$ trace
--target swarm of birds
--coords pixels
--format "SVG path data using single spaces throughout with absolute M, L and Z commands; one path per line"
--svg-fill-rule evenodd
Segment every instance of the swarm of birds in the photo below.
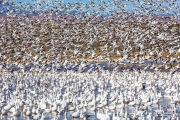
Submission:
M 5 0 L 0 0 L 0 99 L 0 119 L 6 119 L 5 115 L 9 119 L 55 119 L 70 120 L 75 118 L 109 120 L 145 119 L 149 120 L 156 119 L 179 120 L 180 106 L 179 86 L 180 58 L 180 2 L 177 0 L 155 0 L 144 0 L 140 1 L 134 0 L 114 0 L 112 1 L 98 0 L 99 1 L 89 0 L 86 4 L 81 1 L 68 3 L 61 0 L 50 0 L 46 1 L 40 0 L 34 0 L 30 3 Z M 133 5 L 132 10 L 127 6 Z M 50 115 L 55 111 L 55 115 Z M 16 116 L 17 118 L 11 117 Z
M 35 65 L 39 64 L 44 65 L 58 63 L 62 66 L 64 61 L 73 62 L 112 62 L 125 63 L 128 68 L 134 68 L 137 63 L 139 68 L 162 70 L 170 70 L 175 71 L 179 69 L 180 51 L 180 39 L 179 28 L 180 30 L 179 10 L 178 1 L 163 1 L 164 2 L 169 4 L 169 7 L 163 6 L 162 1 L 141 1 L 142 2 L 130 1 L 135 5 L 131 12 L 128 12 L 126 3 L 131 2 L 129 1 L 124 2 L 118 1 L 106 2 L 102 0 L 100 1 L 94 1 L 92 0 L 87 3 L 78 2 L 66 3 L 57 0 L 53 1 L 34 1 L 34 3 L 29 3 L 25 2 L 23 3 L 4 1 L 4 0 L 0 2 L 1 6 L 1 12 L 0 16 L 1 20 L 0 31 L 0 51 L 1 49 L 0 57 L 1 63 L 6 66 L 10 64 L 19 68 L 19 64 L 31 64 Z M 145 64 L 148 62 L 154 62 L 151 64 Z
M 96 71 L 86 72 L 83 73 L 74 71 L 59 72 L 55 71 L 37 72 L 28 72 L 22 73 L 18 72 L 12 73 L 4 70 L 1 75 L 0 90 L 0 119 L 13 119 L 48 120 L 74 120 L 78 119 L 109 120 L 145 120 L 165 119 L 168 120 L 179 120 L 180 108 L 180 96 L 179 92 L 180 88 L 179 83 L 180 78 L 179 73 L 170 74 L 167 72 L 150 72 L 144 71 L 140 72 L 136 71 L 125 71 L 121 72 L 115 71 L 104 71 L 100 72 Z

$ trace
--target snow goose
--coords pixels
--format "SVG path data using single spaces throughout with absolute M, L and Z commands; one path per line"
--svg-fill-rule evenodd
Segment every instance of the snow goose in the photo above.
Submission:
M 31 118 L 33 118 L 33 120 L 40 120 L 41 118 L 41 114 L 39 113 Z
M 111 102 L 115 100 L 118 96 L 118 94 L 116 94 L 112 96 L 109 100 Z
M 173 97 L 172 95 L 172 98 L 176 103 L 180 101 L 179 96 L 177 91 L 176 93 Z
M 83 95 L 84 94 L 80 93 L 80 97 L 79 97 L 76 99 L 80 101 L 83 100 Z
M 27 110 L 27 107 L 25 106 L 24 105 L 22 113 L 23 112 L 25 114 Z
M 136 105 L 140 105 L 141 103 L 139 96 L 138 97 L 135 101 L 136 103 Z
M 67 120 L 67 117 L 66 112 L 65 110 L 64 116 L 64 120 Z
M 156 93 L 156 97 L 160 99 L 161 98 L 163 97 L 161 91 L 158 93 Z
M 86 100 L 87 100 L 87 102 L 94 100 L 93 99 L 93 95 L 92 94 L 88 96 Z
M 140 113 L 142 114 L 139 116 L 138 115 L 138 120 L 145 120 L 145 116 L 144 113 Z
M 124 96 L 120 97 L 122 98 L 118 98 L 118 103 L 120 103 L 124 102 Z
M 170 87 L 171 92 L 176 92 L 177 90 L 175 86 L 176 85 L 172 85 L 171 89 Z
M 8 106 L 4 106 L 4 110 L 10 110 L 12 106 L 11 104 L 6 105 Z
M 14 109 L 15 111 L 15 107 L 16 106 L 12 107 L 11 108 L 9 111 L 9 112 L 13 113 Z
M 105 101 L 101 103 L 104 105 L 104 106 L 108 104 L 108 103 L 107 99 L 102 100 Z
M 96 117 L 101 120 L 110 120 L 110 116 L 108 114 L 106 109 L 106 114 L 103 113 L 99 113 L 99 109 L 98 111 Z
M 3 115 L 7 115 L 8 114 L 8 110 L 5 110 L 4 107 L 1 111 L 2 116 Z
M 94 106 L 91 106 L 90 109 L 91 111 L 95 111 L 96 109 L 96 108 L 95 104 Z M 97 108 L 101 108 L 99 107 L 97 107 Z
M 104 103 L 100 103 L 102 104 L 98 104 L 97 107 L 98 108 L 102 108 L 104 105 Z M 94 106 L 95 108 L 95 105 Z
M 177 116 L 174 112 L 171 117 L 171 120 L 176 120 L 177 118 Z
M 15 106 L 15 108 L 13 112 L 12 111 L 13 116 L 19 116 L 21 113 L 19 109 L 19 106 Z
M 69 112 L 70 111 L 74 111 L 76 107 L 72 105 L 71 105 L 69 106 L 68 107 Z
M 146 117 L 147 120 L 152 120 L 152 113 L 150 112 Z
M 127 109 L 126 111 L 123 118 L 121 119 L 124 120 L 122 119 L 127 120 L 129 119 Z
M 39 112 L 41 115 L 44 110 L 39 108 L 41 107 L 38 105 L 35 113 L 38 114 Z
M 77 111 L 73 113 L 72 112 L 72 117 L 75 118 L 79 118 L 80 116 L 80 112 L 78 108 Z
M 129 106 L 134 106 L 136 103 L 135 98 L 135 96 L 133 101 L 128 103 Z
M 136 120 L 138 116 L 137 117 L 135 110 L 132 114 L 131 118 L 133 119 L 131 120 Z
M 30 106 L 28 107 L 33 107 L 33 101 L 31 99 L 28 105 Z
M 170 99 L 170 103 L 172 104 L 176 104 L 176 102 L 173 98 L 172 96 Z
M 126 97 L 125 96 L 124 101 L 125 103 L 129 103 L 129 99 Z
M 94 96 L 92 101 L 88 103 L 89 106 L 93 106 L 96 102 L 95 98 Z
M 50 108 L 48 108 L 44 109 L 44 113 L 51 113 L 52 109 L 52 106 L 50 104 Z
M 165 94 L 170 95 L 171 91 L 169 88 L 167 88 L 164 90 Z
M 80 111 L 84 114 L 88 113 L 87 112 L 87 107 L 83 106 L 82 110 L 81 108 L 82 111 Z
M 117 112 L 116 116 L 115 113 L 113 113 L 112 120 L 121 120 L 122 117 L 119 117 L 119 113 Z
M 60 105 L 65 105 L 66 108 L 70 103 L 67 99 L 66 101 L 64 96 L 63 95 L 63 100 L 62 100 Z
M 27 106 L 27 110 L 25 114 L 27 116 L 31 116 L 31 112 L 32 113 L 29 106 L 28 108 Z
M 154 103 L 152 104 L 158 104 L 159 100 L 158 98 L 154 98 L 152 102 Z
M 46 109 L 47 105 L 45 101 L 44 100 L 43 98 L 40 103 L 41 110 L 42 109 Z
M 124 108 L 125 104 L 124 106 L 124 102 L 123 102 L 120 104 L 116 105 L 116 108 L 119 109 Z
M 140 116 L 145 113 L 144 112 L 143 110 L 139 110 L 139 109 L 136 105 L 135 110 L 136 116 Z
M 151 85 L 145 88 L 147 90 L 152 90 L 152 84 L 151 83 L 148 85 Z
M 96 102 L 98 102 L 102 99 L 101 98 L 99 94 L 98 95 L 96 98 Z
M 43 112 L 41 116 L 41 120 L 43 120 L 47 118 L 47 115 Z
M 158 116 L 163 116 L 164 115 L 164 111 L 162 106 L 160 105 L 159 109 L 156 109 L 155 111 Z
M 87 107 L 88 105 L 86 99 L 84 102 L 84 107 Z
M 32 114 L 36 114 L 36 110 L 34 105 L 32 109 Z
M 145 104 L 150 101 L 149 100 L 149 99 L 150 98 L 146 97 L 142 99 L 141 103 Z
M 66 111 L 65 112 L 65 107 L 63 105 L 62 109 L 58 106 L 57 112 L 61 115 L 63 115 Z
M 79 118 L 84 119 L 85 118 L 85 114 L 87 113 L 83 112 L 83 110 L 81 109 Z
M 59 104 L 61 103 L 61 99 L 60 101 L 59 96 L 57 96 L 56 99 L 56 103 Z
M 77 106 L 79 109 L 83 108 L 84 104 L 84 102 L 82 100 L 81 103 Z
M 114 105 L 110 106 L 109 107 L 110 110 L 115 110 L 116 108 L 116 102 L 114 102 Z
M 153 104 L 152 97 L 150 97 L 150 101 L 148 102 L 147 103 L 148 106 L 151 106 Z
M 54 103 L 52 108 L 51 106 L 51 109 L 52 111 L 56 111 L 57 110 L 57 106 L 59 106 L 55 103 Z
M 19 106 L 22 107 L 25 105 L 25 102 L 21 100 L 21 101 L 18 102 Z

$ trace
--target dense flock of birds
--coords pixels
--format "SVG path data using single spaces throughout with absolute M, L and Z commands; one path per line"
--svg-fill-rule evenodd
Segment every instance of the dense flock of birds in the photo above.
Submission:
M 89 15 L 91 14 L 100 15 L 108 15 L 115 11 L 122 12 L 131 12 L 138 15 L 143 14 L 151 14 L 158 13 L 170 15 L 173 17 L 178 18 L 180 14 L 179 11 L 180 11 L 179 2 L 178 0 L 169 0 L 171 1 L 163 0 L 154 0 L 156 1 L 150 0 L 145 0 L 141 1 L 133 0 L 122 0 L 124 1 L 116 0 L 109 1 L 101 0 L 89 0 L 86 2 L 81 1 L 73 2 L 68 2 L 61 0 L 50 0 L 46 1 L 42 0 L 36 0 L 38 1 L 33 0 L 33 2 L 24 2 L 5 0 L 0 0 L 1 4 L 9 4 L 13 6 L 14 6 L 12 10 L 10 7 L 5 6 L 4 8 L 5 9 L 0 11 L 2 13 L 6 12 L 8 15 L 12 15 L 20 13 L 30 13 L 39 14 L 40 12 L 49 11 L 57 11 L 64 12 L 64 11 L 68 13 L 76 11 Z M 80 15 L 76 13 L 76 17 L 80 17 Z M 132 5 L 130 6 L 127 5 Z
M 120 120 L 135 119 L 142 120 L 153 120 L 157 119 L 166 120 L 179 120 L 180 106 L 179 107 L 180 100 L 180 96 L 179 92 L 180 88 L 179 83 L 180 78 L 179 73 L 171 74 L 167 72 L 148 72 L 126 71 L 122 72 L 112 71 L 94 71 L 90 73 L 86 72 L 84 73 L 72 71 L 60 72 L 55 71 L 47 72 L 28 72 L 22 73 L 18 72 L 10 73 L 6 71 L 3 71 L 1 76 L 0 89 L 1 93 L 0 108 L 1 119 L 8 115 L 10 119 L 20 119 L 20 116 L 26 116 L 26 119 L 33 119 L 37 120 L 44 119 L 55 119 L 53 120 L 61 119 L 63 120 L 77 118 L 81 119 Z
M 4 0 L 0 3 L 5 6 L 1 8 L 0 39 L 0 59 L 2 64 L 7 67 L 9 64 L 17 67 L 28 64 L 36 65 L 40 64 L 44 66 L 48 64 L 55 63 L 63 64 L 66 59 L 69 62 L 76 61 L 74 62 L 85 61 L 87 62 L 92 61 L 117 61 L 121 63 L 126 62 L 124 63 L 132 64 L 137 63 L 145 65 L 145 61 L 155 62 L 143 68 L 150 69 L 152 68 L 158 70 L 165 69 L 171 69 L 173 73 L 179 69 L 180 51 L 179 42 L 180 44 L 179 33 L 179 10 L 178 1 L 175 0 L 171 1 L 162 1 L 169 4 L 169 7 L 161 5 L 160 1 L 155 2 L 153 1 L 144 1 L 138 2 L 132 1 L 138 9 L 128 13 L 125 8 L 123 10 L 115 9 L 126 4 L 126 2 L 117 1 L 111 2 L 100 1 L 97 3 L 93 0 L 86 4 L 81 2 L 71 3 L 64 3 L 61 1 L 36 1 L 31 7 L 30 3 L 23 3 L 9 2 Z M 170 12 L 170 9 L 174 10 L 168 16 L 158 15 L 156 12 L 163 10 Z M 110 13 L 106 15 L 99 9 L 103 9 L 105 13 Z M 143 9 L 150 11 L 142 13 Z M 94 9 L 97 12 L 89 12 Z M 91 8 L 86 9 L 87 5 Z M 8 8 L 7 4 L 12 6 Z M 51 3 L 56 2 L 56 5 Z M 109 10 L 114 7 L 114 10 Z M 41 12 L 36 9 L 42 10 Z M 16 9 L 22 12 L 16 11 Z
M 161 62 L 161 65 L 156 66 L 156 65 L 147 66 L 147 68 L 166 69 L 172 69 L 173 72 L 179 69 L 180 49 L 179 45 L 180 41 L 179 36 L 179 2 L 175 0 L 171 1 L 140 1 L 142 2 L 135 1 L 131 1 L 137 9 L 129 13 L 126 11 L 125 2 L 117 1 L 107 2 L 102 0 L 97 2 L 92 0 L 85 4 L 81 2 L 70 3 L 66 3 L 57 0 L 53 1 L 34 1 L 34 4 L 28 3 L 20 3 L 4 0 L 0 2 L 5 7 L 1 7 L 1 21 L 0 30 L 1 28 L 0 37 L 0 59 L 4 65 L 11 64 L 17 66 L 17 64 L 47 64 L 61 62 L 65 60 L 72 61 L 91 61 L 95 60 L 112 61 L 131 63 L 137 63 L 144 64 L 144 62 L 149 61 Z M 162 12 L 163 10 L 171 13 L 166 13 L 167 16 L 157 14 L 156 12 Z M 170 5 L 168 7 L 160 4 L 162 2 Z M 149 12 L 143 12 L 144 9 Z M 104 14 L 101 9 L 105 12 Z
M 64 60 L 71 62 L 86 61 L 86 62 L 98 60 L 107 61 L 117 61 L 120 63 L 135 64 L 133 63 L 145 64 L 144 62 L 148 61 L 150 62 L 154 61 L 152 64 L 146 65 L 145 69 L 154 69 L 158 70 L 165 69 L 170 69 L 174 72 L 179 69 L 179 59 L 180 53 L 179 42 L 180 44 L 179 35 L 179 26 L 174 26 L 166 30 L 159 31 L 161 26 L 162 25 L 166 26 L 170 26 L 170 23 L 161 23 L 161 25 L 157 23 L 148 29 L 149 25 L 145 26 L 147 29 L 135 27 L 133 28 L 134 25 L 138 26 L 138 23 L 129 25 L 125 22 L 120 23 L 115 23 L 107 25 L 105 23 L 95 24 L 90 23 L 86 25 L 70 25 L 60 24 L 60 28 L 57 24 L 58 29 L 54 29 L 50 30 L 48 26 L 44 25 L 36 26 L 32 28 L 33 24 L 23 25 L 2 24 L 1 40 L 0 44 L 1 46 L 0 59 L 3 65 L 7 68 L 9 64 L 12 66 L 20 67 L 31 65 L 31 64 L 36 65 L 44 66 L 48 64 L 58 63 L 61 65 L 67 62 Z M 4 30 L 8 28 L 8 31 Z
M 179 0 L 159 0 L 155 1 L 151 0 L 138 1 L 134 0 L 123 0 L 125 1 L 116 0 L 107 2 L 103 0 L 97 1 L 91 0 L 87 3 L 78 2 L 70 3 L 66 3 L 58 0 L 46 1 L 39 0 L 32 3 L 20 3 L 7 0 L 0 0 L 0 119 L 32 119 L 37 120 L 52 119 L 69 120 L 73 119 L 112 120 L 153 120 L 157 119 L 166 120 L 179 120 L 180 106 L 180 87 L 179 85 L 180 75 L 178 71 L 180 68 L 180 36 L 179 32 L 180 16 Z M 131 11 L 126 6 L 133 2 L 134 7 Z M 99 62 L 109 62 L 104 66 Z

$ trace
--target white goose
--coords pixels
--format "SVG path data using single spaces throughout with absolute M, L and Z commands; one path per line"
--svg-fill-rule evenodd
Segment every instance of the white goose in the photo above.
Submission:
M 114 105 L 110 106 L 109 107 L 110 110 L 115 110 L 116 108 L 116 102 L 114 102 Z
M 80 116 L 80 112 L 78 108 L 77 111 L 73 113 L 72 112 L 72 117 L 75 118 L 79 118 Z
M 86 100 L 87 100 L 87 102 L 94 100 L 93 99 L 93 95 L 92 94 L 88 96 Z
M 129 120 L 127 109 L 126 111 L 123 118 L 121 119 L 124 120 Z
M 152 104 L 158 104 L 159 100 L 158 98 L 154 98 L 152 102 L 154 103 Z
M 61 115 L 63 115 L 66 111 L 65 112 L 65 107 L 63 105 L 61 110 L 60 106 L 58 106 L 57 112 Z
M 11 107 L 9 111 L 9 112 L 13 113 L 14 109 L 15 111 L 15 106 L 13 107 Z
M 31 118 L 33 118 L 33 120 L 40 120 L 41 118 L 41 114 L 39 113 Z
M 67 120 L 67 116 L 65 111 L 64 116 L 64 120 Z
M 159 116 L 163 116 L 164 115 L 164 111 L 162 107 L 161 106 L 160 104 L 160 108 L 155 110 L 156 114 Z
M 106 114 L 102 113 L 99 113 L 99 110 L 97 113 L 97 118 L 101 120 L 110 120 L 110 116 L 107 114 L 107 110 L 106 109 Z
M 69 112 L 70 111 L 74 111 L 76 108 L 76 107 L 71 105 L 69 106 L 68 107 Z
M 1 111 L 2 116 L 3 115 L 7 115 L 8 114 L 8 110 L 5 110 L 4 107 Z
M 30 109 L 30 107 L 28 107 L 26 112 L 25 115 L 27 116 L 31 116 L 31 112 L 32 113 Z
M 152 120 L 152 113 L 150 112 L 146 117 L 147 120 Z
M 95 98 L 94 96 L 92 101 L 88 103 L 89 106 L 93 106 L 96 102 Z
M 128 105 L 130 106 L 134 106 L 136 104 L 135 97 L 134 98 L 134 99 L 131 103 L 130 101 Z
M 3 110 L 9 110 L 13 107 L 11 106 L 13 105 L 9 104 L 3 108 L 5 109 Z
M 101 98 L 99 94 L 98 95 L 96 98 L 96 102 L 98 102 L 102 99 Z
M 53 105 L 53 107 L 51 107 L 52 112 L 53 111 L 57 111 L 58 106 L 55 102 Z
M 46 109 L 47 106 L 45 101 L 44 100 L 43 98 L 40 103 L 41 110 L 42 109 Z
M 34 105 L 32 109 L 32 114 L 36 114 L 36 110 Z
M 12 111 L 13 116 L 19 116 L 21 113 L 19 109 L 19 106 L 15 106 L 15 108 L 13 112 Z
M 116 116 L 114 112 L 112 119 L 113 120 L 121 120 L 122 117 L 119 117 L 118 111 Z
M 150 101 L 148 102 L 147 103 L 148 106 L 151 106 L 153 104 L 152 97 L 150 97 Z

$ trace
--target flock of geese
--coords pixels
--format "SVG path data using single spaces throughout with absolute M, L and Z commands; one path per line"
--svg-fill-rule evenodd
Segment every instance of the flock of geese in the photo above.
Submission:
M 100 71 L 102 72 L 95 71 L 87 72 L 69 71 L 59 72 L 55 71 L 31 72 L 19 72 L 15 71 L 11 73 L 5 70 L 1 72 L 0 85 L 0 109 L 1 119 L 4 119 L 7 115 L 11 119 L 20 119 L 20 116 L 24 116 L 28 119 L 41 120 L 47 119 L 62 120 L 80 119 L 119 120 L 153 120 L 157 119 L 166 120 L 179 120 L 180 107 L 179 105 L 180 101 L 179 88 L 180 90 L 179 81 L 180 78 L 179 73 L 169 74 L 168 72 L 126 71 L 121 72 L 113 71 Z
M 154 120 L 158 119 L 165 120 L 179 120 L 180 106 L 180 87 L 179 85 L 180 75 L 178 71 L 180 67 L 179 60 L 180 51 L 179 46 L 179 26 L 178 21 L 180 9 L 178 5 L 178 1 L 174 0 L 169 2 L 169 8 L 160 4 L 162 3 L 147 0 L 141 2 L 131 1 L 137 7 L 132 14 L 127 13 L 125 4 L 117 0 L 111 2 L 107 2 L 100 0 L 98 4 L 92 0 L 87 5 L 80 2 L 66 4 L 61 1 L 55 0 L 56 4 L 49 1 L 34 2 L 34 6 L 27 3 L 20 4 L 15 2 L 10 2 L 0 1 L 0 5 L 6 4 L 12 5 L 12 9 L 5 5 L 0 12 L 1 21 L 0 28 L 0 88 L 0 120 L 7 119 L 13 120 L 18 119 L 43 120 L 55 119 L 53 120 L 69 120 L 73 119 L 94 120 Z M 142 70 L 133 68 L 119 71 L 119 64 L 112 64 L 112 70 L 105 70 L 110 68 L 108 67 L 101 68 L 100 64 L 94 66 L 88 63 L 88 59 L 110 61 L 114 58 L 120 63 L 125 64 L 136 64 L 145 65 L 146 61 L 157 62 L 146 66 Z M 166 17 L 161 16 L 157 20 L 153 20 L 157 17 L 156 12 L 164 12 L 170 16 Z M 38 15 L 36 12 L 43 11 L 43 7 L 50 7 L 50 12 L 44 12 Z M 30 14 L 18 14 L 21 12 L 20 7 L 26 11 L 30 10 Z M 72 59 L 82 62 L 70 63 Z M 108 13 L 107 17 L 103 17 L 103 12 Z M 146 69 L 152 69 L 156 71 L 146 71 Z M 167 70 L 171 72 L 163 72 L 162 69 Z M 66 11 L 59 14 L 59 10 Z M 78 68 L 75 70 L 70 70 L 70 68 Z M 59 71 L 62 67 L 64 68 L 61 72 Z M 88 66 L 89 70 L 85 71 Z M 6 15 L 3 15 L 5 10 Z M 173 15 L 171 10 L 174 10 Z M 75 11 L 74 15 L 71 14 Z
M 169 16 L 158 15 L 153 12 L 155 12 L 151 7 L 157 7 L 157 11 L 169 10 L 166 6 L 162 6 L 161 2 L 147 1 L 138 2 L 136 1 L 130 1 L 138 7 L 138 11 L 130 13 L 125 12 L 125 7 L 122 11 L 120 10 L 124 3 L 120 1 L 115 0 L 111 2 L 105 2 L 104 0 L 100 0 L 97 5 L 95 1 L 91 0 L 86 5 L 81 2 L 73 3 L 64 3 L 61 1 L 56 0 L 47 2 L 42 0 L 41 2 L 34 2 L 33 6 L 27 3 L 20 3 L 4 1 L 0 2 L 1 5 L 5 4 L 1 10 L 6 11 L 7 15 L 1 14 L 0 27 L 0 61 L 5 65 L 21 66 L 23 64 L 45 65 L 57 62 L 61 64 L 63 60 L 74 61 L 93 61 L 93 60 L 126 62 L 130 64 L 138 63 L 144 65 L 144 61 L 153 61 L 157 62 L 161 61 L 160 65 L 155 64 L 151 65 L 146 65 L 145 69 L 151 69 L 162 70 L 171 69 L 172 73 L 176 72 L 180 68 L 179 63 L 180 48 L 179 47 L 179 28 L 178 19 L 174 19 Z M 46 5 L 53 8 L 52 11 L 43 11 L 37 15 L 31 14 L 17 14 L 16 10 L 20 8 L 30 10 L 30 12 L 35 12 L 35 9 L 44 8 Z M 113 13 L 104 17 L 101 12 L 97 10 L 97 15 L 93 14 L 84 7 L 90 7 L 90 10 L 94 9 L 102 9 L 103 11 Z M 179 9 L 177 1 L 169 1 L 169 5 L 174 9 Z M 82 17 L 80 13 L 74 15 L 69 13 L 74 10 L 79 12 L 80 8 L 84 8 L 82 11 Z M 120 8 L 113 11 L 109 11 L 104 8 L 108 8 L 113 5 Z M 141 12 L 144 10 L 151 12 L 141 16 L 141 14 L 136 14 L 135 12 Z M 6 6 L 6 4 L 13 5 L 12 9 Z M 58 10 L 65 10 L 64 14 L 58 11 Z M 84 16 L 83 12 L 88 12 Z M 55 6 L 51 5 L 54 1 Z M 11 15 L 13 12 L 16 16 Z M 178 12 L 174 14 L 178 16 Z M 69 21 L 72 17 L 73 21 Z

